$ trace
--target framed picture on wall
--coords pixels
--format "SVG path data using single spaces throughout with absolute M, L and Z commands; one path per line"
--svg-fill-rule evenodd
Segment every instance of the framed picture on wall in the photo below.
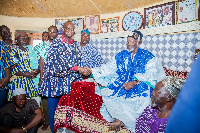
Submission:
M 178 13 L 177 11 L 178 17 L 177 22 L 178 24 L 190 22 L 199 20 L 198 19 L 199 11 L 199 0 L 189 0 L 181 1 L 183 0 L 179 1 L 177 5 L 178 5 L 178 11 L 177 9 Z
M 115 32 L 119 31 L 119 17 L 113 17 L 115 18 L 110 18 L 109 20 L 110 28 L 110 32 Z
M 166 3 L 159 5 L 147 8 L 144 8 L 144 28 L 149 28 L 163 26 L 170 25 L 174 25 L 175 23 L 175 3 L 174 1 L 172 2 Z
M 119 17 L 113 17 L 115 18 L 101 19 L 101 33 L 114 32 L 120 31 L 119 30 Z
M 100 19 L 100 15 L 94 15 L 92 16 L 85 16 L 85 28 L 89 28 L 87 29 L 89 30 L 91 34 L 98 34 L 99 32 Z
M 107 19 L 101 19 L 101 33 L 107 33 L 109 28 L 109 20 Z
M 75 28 L 75 34 L 80 34 L 84 27 L 84 18 L 74 18 L 72 19 L 55 19 L 55 25 L 58 29 L 58 35 L 62 35 L 63 31 L 62 32 L 62 28 L 65 22 L 70 21 L 74 24 Z

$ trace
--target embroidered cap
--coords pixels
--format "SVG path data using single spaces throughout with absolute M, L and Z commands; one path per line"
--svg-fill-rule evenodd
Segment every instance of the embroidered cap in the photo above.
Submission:
M 134 30 L 133 33 L 133 35 L 129 35 L 128 37 L 130 37 L 134 38 L 134 39 L 139 41 L 142 40 L 143 35 L 140 31 Z
M 13 96 L 24 94 L 26 94 L 25 90 L 22 88 L 18 88 L 13 91 Z
M 16 32 L 15 37 L 16 38 L 21 34 L 26 34 L 26 32 L 22 31 L 18 32 Z
M 83 29 L 81 32 L 81 34 L 85 32 L 86 33 L 90 35 L 90 33 L 88 29 L 87 27 L 87 29 Z
M 162 82 L 164 86 L 172 96 L 176 99 L 177 99 L 179 93 L 185 82 L 185 79 L 180 78 L 168 77 L 167 78 L 162 80 L 161 82 Z

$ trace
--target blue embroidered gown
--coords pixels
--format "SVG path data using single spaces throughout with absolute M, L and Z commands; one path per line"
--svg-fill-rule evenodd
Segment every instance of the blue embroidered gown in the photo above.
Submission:
M 114 59 L 111 59 L 107 64 L 103 64 L 100 68 L 93 68 L 92 71 L 94 77 L 97 82 L 106 87 L 100 90 L 96 88 L 96 93 L 102 96 L 103 100 L 103 104 L 101 108 L 101 113 L 106 121 L 113 121 L 113 118 L 116 118 L 122 121 L 130 131 L 134 131 L 135 127 L 135 120 L 143 111 L 150 103 L 150 94 L 154 87 L 157 82 L 165 78 L 165 73 L 163 68 L 158 58 L 157 58 L 150 52 L 146 50 L 139 48 L 134 57 L 134 59 L 131 59 L 131 52 L 125 50 L 117 54 Z M 131 90 L 127 91 L 122 87 L 125 82 L 133 81 L 137 79 L 142 82 L 138 85 L 134 86 Z
M 77 43 L 75 42 L 69 45 L 67 42 L 62 42 L 62 40 L 58 38 L 54 40 L 50 46 L 48 53 L 46 62 L 44 68 L 42 81 L 40 87 L 42 96 L 48 97 L 52 97 L 61 96 L 65 94 L 69 94 L 70 92 L 70 87 L 72 82 L 74 81 L 78 81 L 82 80 L 81 75 L 74 71 L 73 71 L 69 69 L 75 66 L 81 66 L 81 54 L 78 48 L 77 47 Z

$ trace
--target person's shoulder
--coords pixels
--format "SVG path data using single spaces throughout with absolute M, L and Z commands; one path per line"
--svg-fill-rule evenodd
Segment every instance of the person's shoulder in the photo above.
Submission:
M 33 110 L 33 111 L 39 108 L 40 108 L 36 100 L 34 99 L 26 99 L 26 103 L 25 108 L 29 110 Z
M 34 106 L 35 106 L 35 105 L 39 107 L 39 106 L 36 100 L 34 99 L 26 99 L 26 101 L 27 105 Z
M 19 51 L 19 47 L 14 47 L 16 48 L 12 48 L 9 52 L 11 53 L 15 53 Z
M 14 102 L 10 102 L 6 103 L 1 109 L 0 107 L 0 111 L 4 110 L 5 108 L 7 110 L 12 108 L 13 106 L 14 108 Z
M 50 48 L 58 48 L 62 46 L 63 44 L 62 45 L 62 40 L 59 38 L 55 38 L 52 42 L 50 46 L 52 47 Z
M 4 41 L 0 39 L 0 45 L 2 46 L 4 42 L 2 42 Z
M 1 48 L 3 51 L 3 52 L 7 52 L 5 51 L 9 50 L 8 47 L 4 41 L 0 40 L 0 44 Z
M 53 44 L 62 43 L 62 42 L 61 38 L 57 38 L 53 39 L 51 46 Z
M 76 47 L 79 43 L 80 42 L 74 41 L 73 41 L 72 45 L 76 45 Z
M 89 43 L 85 45 L 87 46 L 85 47 L 87 47 L 92 50 L 97 50 L 97 47 L 94 45 L 90 43 Z
M 129 54 L 130 53 L 126 50 L 124 50 L 120 52 L 115 56 L 116 61 L 117 60 L 122 60 L 127 58 Z
M 0 40 L 0 42 L 1 46 L 2 46 L 6 45 L 4 41 L 2 40 Z
M 143 49 L 139 48 L 138 51 L 141 51 L 139 52 L 144 53 L 144 55 L 155 57 L 153 53 L 148 50 Z
M 149 105 L 144 109 L 142 114 L 145 115 L 153 112 L 153 110 L 156 110 L 150 105 Z
M 123 50 L 116 55 L 117 56 L 123 56 L 128 54 L 129 52 L 127 50 Z
M 44 42 L 41 42 L 34 47 L 37 47 L 42 46 Z
M 35 103 L 37 101 L 34 99 L 26 99 L 26 102 L 29 103 Z
M 147 53 L 152 53 L 148 50 L 144 49 L 141 48 L 138 48 L 138 52 L 139 51 Z

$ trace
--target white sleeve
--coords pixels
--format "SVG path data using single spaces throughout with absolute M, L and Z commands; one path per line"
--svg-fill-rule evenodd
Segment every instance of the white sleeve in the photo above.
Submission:
M 143 73 L 138 73 L 134 75 L 139 81 L 150 82 L 151 85 L 155 86 L 157 82 L 161 81 L 161 80 L 166 78 L 166 75 L 163 67 L 160 61 L 157 57 L 155 57 L 150 60 L 149 61 L 145 66 L 146 71 L 144 72 L 146 73 L 141 74 Z
M 116 74 L 117 68 L 116 62 L 114 57 L 105 64 L 102 64 L 101 67 L 91 68 L 92 69 L 92 73 L 94 78 L 96 82 L 104 86 L 106 86 L 110 84 L 108 83 L 113 83 L 116 79 L 119 76 Z

